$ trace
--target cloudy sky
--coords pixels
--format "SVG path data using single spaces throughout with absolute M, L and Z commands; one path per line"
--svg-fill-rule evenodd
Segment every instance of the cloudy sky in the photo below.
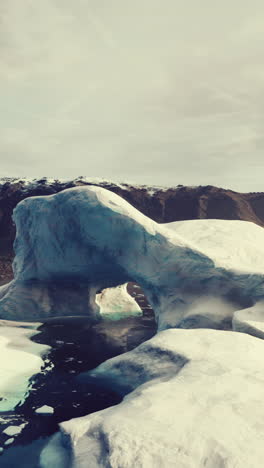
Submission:
M 72 177 L 82 175 L 151 184 L 169 185 L 186 184 L 190 185 L 209 184 L 227 187 L 242 191 L 264 191 L 264 5 L 263 0 L 143 0 L 1 0 L 0 9 L 0 134 L 1 176 L 49 176 Z

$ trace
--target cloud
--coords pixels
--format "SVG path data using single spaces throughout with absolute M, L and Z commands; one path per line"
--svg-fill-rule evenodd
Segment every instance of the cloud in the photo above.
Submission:
M 47 0 L 40 2 L 29 0 L 3 0 L 0 9 L 0 92 L 1 98 L 0 121 L 0 141 L 1 169 L 8 175 L 17 174 L 33 176 L 53 175 L 67 177 L 83 174 L 158 184 L 215 184 L 246 191 L 263 189 L 261 171 L 264 165 L 262 154 L 264 145 L 262 134 L 264 86 L 262 48 L 264 5 L 259 1 L 224 0 L 217 4 L 207 0 L 202 3 L 192 0 L 185 4 L 177 0 L 124 0 Z

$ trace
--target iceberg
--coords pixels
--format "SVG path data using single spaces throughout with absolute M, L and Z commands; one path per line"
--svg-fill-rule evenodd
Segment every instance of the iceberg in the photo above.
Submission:
M 19 203 L 14 212 L 17 233 L 15 243 L 14 280 L 0 291 L 0 317 L 8 319 L 33 320 L 62 315 L 88 315 L 93 320 L 99 320 L 101 316 L 96 297 L 103 289 L 117 287 L 132 280 L 140 285 L 154 311 L 159 330 L 172 327 L 189 328 L 205 327 L 210 328 L 231 328 L 235 311 L 251 307 L 264 298 L 264 271 L 263 248 L 264 232 L 260 227 L 247 222 L 213 221 L 203 220 L 204 225 L 190 222 L 188 228 L 182 222 L 175 228 L 160 225 L 145 216 L 116 194 L 100 187 L 88 186 L 72 188 L 51 196 L 28 198 Z M 221 245 L 221 235 L 225 244 L 214 253 L 212 247 L 212 235 Z
M 264 301 L 264 231 L 251 223 L 214 220 L 179 222 L 164 226 L 152 221 L 115 194 L 100 187 L 89 186 L 69 189 L 52 196 L 29 198 L 18 204 L 13 215 L 17 230 L 15 245 L 14 280 L 0 289 L 0 318 L 11 320 L 33 320 L 60 315 L 88 315 L 93 322 L 115 310 L 118 314 L 125 307 L 129 313 L 137 312 L 132 298 L 127 297 L 126 283 L 132 281 L 141 286 L 154 311 L 159 333 L 132 351 L 109 360 L 83 376 L 84 381 L 98 380 L 124 397 L 120 404 L 86 416 L 61 423 L 59 432 L 50 439 L 40 455 L 40 466 L 47 467 L 50 463 L 62 468 L 66 462 L 73 468 L 110 468 L 189 468 L 193 467 L 220 468 L 262 467 L 264 454 L 262 435 L 264 414 L 262 402 L 264 381 L 263 340 L 249 335 L 264 336 L 262 313 Z M 29 362 L 29 374 L 42 363 L 39 354 L 32 368 Z M 24 388 L 29 379 L 26 375 Z

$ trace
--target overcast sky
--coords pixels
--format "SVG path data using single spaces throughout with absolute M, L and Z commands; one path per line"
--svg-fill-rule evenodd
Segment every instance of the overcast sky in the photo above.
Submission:
M 264 0 L 6 0 L 0 2 L 0 176 L 41 176 L 72 177 L 82 175 L 151 184 L 170 185 L 184 184 L 188 185 L 211 184 L 243 191 L 264 191 Z

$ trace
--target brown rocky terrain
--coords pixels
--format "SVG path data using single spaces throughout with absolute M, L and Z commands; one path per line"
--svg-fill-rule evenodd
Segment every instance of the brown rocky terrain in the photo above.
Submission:
M 82 185 L 98 185 L 106 188 L 121 196 L 138 209 L 154 220 L 160 223 L 166 223 L 179 220 L 212 218 L 225 219 L 234 219 L 250 221 L 264 227 L 264 193 L 240 193 L 211 186 L 188 187 L 180 185 L 171 188 L 153 187 L 123 184 L 117 184 L 106 181 L 95 181 L 80 177 L 71 181 L 50 180 L 45 178 L 38 180 L 12 179 L 0 179 L 0 284 L 4 284 L 12 278 L 13 241 L 15 237 L 15 227 L 12 221 L 12 212 L 19 201 L 31 196 L 50 195 L 71 187 Z

